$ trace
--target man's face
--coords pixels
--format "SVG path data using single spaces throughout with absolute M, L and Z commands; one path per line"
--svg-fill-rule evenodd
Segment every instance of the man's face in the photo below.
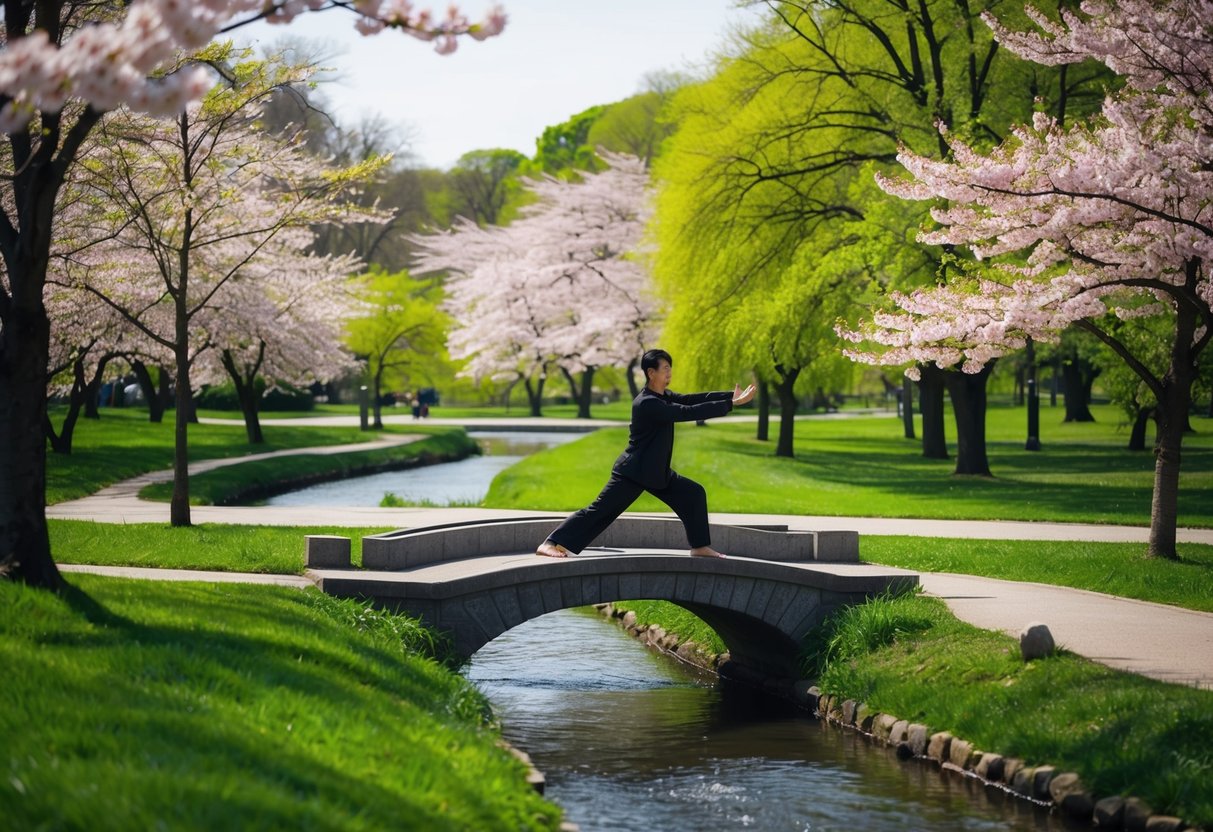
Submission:
M 661 391 L 668 387 L 671 381 L 672 375 L 672 365 L 663 359 L 659 361 L 656 369 L 648 371 L 649 385 L 652 389 Z

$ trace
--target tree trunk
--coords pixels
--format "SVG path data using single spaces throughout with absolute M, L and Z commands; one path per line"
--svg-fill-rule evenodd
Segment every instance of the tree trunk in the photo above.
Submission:
M 1039 435 L 1040 410 L 1037 380 L 1037 369 L 1034 343 L 1030 337 L 1027 341 L 1027 362 L 1024 368 L 1027 405 L 1027 438 L 1025 444 L 1025 451 L 1041 451 L 1041 445 Z
M 524 379 L 531 417 L 542 417 L 541 409 L 543 389 L 546 381 L 546 374 L 541 373 L 534 384 L 529 376 Z
M 582 418 L 587 419 L 591 418 L 591 408 L 593 391 L 592 388 L 592 381 L 596 368 L 588 366 L 582 375 L 581 391 L 577 401 L 578 407 L 577 418 Z
M 56 453 L 70 455 L 75 426 L 81 411 L 88 401 L 95 401 L 106 366 L 114 356 L 105 353 L 99 361 L 97 369 L 92 379 L 85 379 L 84 357 L 80 356 L 74 362 L 73 368 L 74 374 L 73 386 L 69 394 L 68 411 L 61 430 L 56 434 L 54 427 L 48 416 L 46 423 L 46 434 L 52 450 Z
M 258 357 L 251 371 L 246 374 L 241 372 L 229 350 L 222 350 L 221 361 L 234 384 L 245 423 L 247 439 L 250 444 L 264 444 L 264 439 L 259 419 L 258 407 L 260 398 L 256 388 L 256 379 L 259 369 L 263 362 L 266 344 L 261 340 Z
M 596 367 L 588 367 L 581 374 L 580 386 L 573 374 L 566 368 L 562 366 L 561 371 L 564 375 L 570 387 L 572 397 L 578 408 L 576 418 L 591 418 L 590 408 L 592 392 L 592 380 Z
M 372 429 L 381 430 L 384 428 L 381 416 L 381 393 L 383 370 L 383 362 L 381 360 L 373 376 L 371 395 L 372 396 L 371 407 L 373 416 L 372 423 Z
M 93 394 L 85 399 L 83 409 L 83 414 L 84 418 L 98 420 L 100 419 L 99 402 L 101 384 L 99 383 Z
M 172 375 L 164 366 L 157 366 L 159 379 L 157 388 L 155 404 L 149 403 L 149 421 L 153 423 L 162 423 L 163 415 L 174 402 Z
M 922 416 L 922 457 L 933 459 L 949 459 L 946 440 L 944 413 L 945 373 L 933 364 L 924 364 L 919 367 L 921 375 L 918 383 L 920 408 Z
M 1063 363 L 1065 415 L 1064 422 L 1091 422 L 1095 421 L 1089 409 L 1090 392 L 1094 377 L 1087 362 L 1077 357 Z
M 630 393 L 633 400 L 640 395 L 640 387 L 637 383 L 635 378 L 634 373 L 640 362 L 640 358 L 633 358 L 627 366 L 626 375 Z
M 46 389 L 50 326 L 42 300 L 42 282 L 23 272 L 10 274 L 13 300 L 2 319 L 4 336 L 0 338 L 0 573 L 33 586 L 54 589 L 62 588 L 63 580 L 51 556 L 45 513 L 46 442 L 43 433 L 47 418 Z M 35 262 L 31 254 L 25 252 L 15 265 L 23 271 L 45 274 L 46 256 Z
M 165 401 L 168 392 L 167 375 L 162 369 L 159 373 L 160 379 L 159 390 L 153 381 L 149 370 L 140 359 L 131 359 L 130 363 L 142 390 L 149 414 L 149 422 L 158 423 L 162 421 L 165 408 Z
M 1197 313 L 1190 305 L 1180 304 L 1176 310 L 1175 329 L 1170 366 L 1162 381 L 1162 392 L 1156 410 L 1155 473 L 1147 556 L 1179 560 L 1176 546 L 1178 515 L 1179 479 L 1184 428 L 1191 404 L 1191 392 L 1199 355 L 1192 347 L 1198 323 Z
M 176 349 L 176 406 L 174 424 L 174 465 L 173 492 L 170 504 L 170 522 L 173 527 L 191 526 L 189 498 L 188 443 L 188 427 L 193 410 L 193 404 L 189 378 L 190 373 L 187 335 L 182 331 L 188 325 L 181 319 L 178 323 L 178 345 Z
M 1146 451 L 1146 443 L 1145 439 L 1149 420 L 1153 415 L 1154 408 L 1146 407 L 1137 407 L 1129 440 L 1127 450 L 1132 451 Z
M 914 425 L 913 410 L 913 394 L 914 384 L 910 378 L 903 375 L 901 393 L 902 415 L 904 434 L 904 438 L 912 440 L 916 438 Z
M 1013 398 L 1012 405 L 1018 407 L 1025 403 L 1027 394 L 1026 385 L 1027 387 L 1028 368 L 1024 365 L 1016 366 L 1013 390 Z M 1027 360 L 1031 361 L 1031 357 Z
M 792 458 L 794 454 L 794 431 L 797 402 L 794 390 L 795 384 L 800 372 L 800 368 L 785 369 L 777 366 L 776 370 L 780 376 L 776 389 L 781 411 L 778 437 L 775 456 Z
M 994 363 L 990 361 L 980 372 L 972 374 L 955 371 L 947 372 L 946 384 L 952 402 L 957 430 L 957 458 L 954 474 L 986 476 L 991 476 L 988 462 L 985 435 L 985 421 L 987 405 L 986 391 L 988 379 Z
M 1060 356 L 1055 352 L 1053 358 L 1050 379 L 1050 407 L 1056 407 L 1059 383 Z
M 756 385 L 758 415 L 756 437 L 757 441 L 769 441 L 769 427 L 771 403 L 770 388 L 765 380 L 759 380 Z

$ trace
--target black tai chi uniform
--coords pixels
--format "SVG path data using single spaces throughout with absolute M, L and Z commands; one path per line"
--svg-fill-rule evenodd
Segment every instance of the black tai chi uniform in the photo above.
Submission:
M 597 537 L 646 490 L 668 505 L 683 522 L 691 549 L 710 545 L 706 493 L 701 485 L 674 472 L 670 467 L 676 422 L 696 421 L 725 415 L 731 411 L 733 393 L 729 391 L 682 395 L 667 390 L 661 395 L 646 387 L 633 402 L 628 446 L 615 462 L 608 482 L 591 505 L 570 515 L 547 539 L 574 553 L 579 553 Z

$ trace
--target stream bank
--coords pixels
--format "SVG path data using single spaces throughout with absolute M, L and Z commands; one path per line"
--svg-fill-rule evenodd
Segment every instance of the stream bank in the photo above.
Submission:
M 1154 812 L 1146 800 L 1116 795 L 1096 798 L 1078 773 L 1049 765 L 1031 765 L 1023 759 L 980 750 L 972 743 L 945 731 L 932 731 L 928 726 L 879 711 L 862 702 L 821 691 L 811 680 L 764 679 L 755 677 L 751 670 L 741 674 L 730 668 L 728 653 L 683 637 L 653 621 L 640 623 L 634 611 L 611 604 L 600 604 L 595 609 L 640 643 L 703 671 L 726 676 L 795 704 L 823 722 L 857 734 L 874 745 L 895 749 L 897 760 L 925 765 L 968 782 L 979 784 L 984 790 L 1040 807 L 1047 807 L 1074 828 L 1145 830 L 1152 832 L 1179 832 L 1199 829 L 1184 822 L 1181 818 Z

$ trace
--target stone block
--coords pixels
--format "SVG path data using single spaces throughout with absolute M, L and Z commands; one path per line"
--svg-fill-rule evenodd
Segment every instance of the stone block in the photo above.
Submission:
M 1144 801 L 1135 797 L 1129 797 L 1124 802 L 1124 827 L 1127 832 L 1145 832 L 1148 819 L 1153 813 L 1152 808 Z
M 946 762 L 949 758 L 951 743 L 953 739 L 952 735 L 947 732 L 937 732 L 930 737 L 928 743 L 926 756 L 941 763 Z
M 1036 768 L 1025 766 L 1016 771 L 1009 784 L 1011 789 L 1017 793 L 1027 797 L 1031 797 L 1033 792 L 1033 786 Z
M 1122 829 L 1124 824 L 1124 817 L 1125 803 L 1124 799 L 1118 796 L 1102 798 L 1096 802 L 1093 814 L 1094 825 L 1101 829 L 1118 830 Z
M 309 568 L 351 568 L 351 538 L 333 535 L 306 535 L 305 540 L 305 565 Z
M 521 606 L 521 610 L 524 620 L 530 620 L 548 612 L 545 606 L 543 596 L 538 584 L 525 584 L 518 587 L 518 598 Z
M 856 707 L 855 721 L 855 725 L 860 730 L 868 734 L 872 733 L 875 719 L 879 714 L 866 703 L 862 703 Z
M 822 717 L 828 717 L 830 708 L 831 701 L 833 698 L 830 694 L 826 693 L 819 696 L 818 701 L 818 714 Z
M 1015 776 L 1024 766 L 1023 760 L 1016 758 L 1005 758 L 1003 774 L 1001 780 L 1009 786 L 1012 784 Z
M 747 608 L 754 586 L 754 579 L 739 577 L 734 580 L 732 594 L 727 605 L 728 609 L 744 612 Z
M 974 755 L 974 750 L 972 744 L 965 740 L 954 738 L 950 744 L 947 761 L 959 768 L 963 770 L 968 770 L 972 768 Z
M 855 722 L 855 714 L 859 703 L 852 699 L 846 699 L 842 705 L 842 722 L 846 725 L 853 725 Z
M 923 756 L 926 752 L 929 740 L 929 729 L 924 725 L 915 723 L 909 725 L 907 732 L 907 743 L 915 756 Z
M 881 713 L 874 721 L 872 731 L 874 736 L 883 741 L 888 742 L 893 728 L 898 721 L 894 715 Z
M 1055 767 L 1047 765 L 1036 767 L 1033 776 L 1032 789 L 1031 796 L 1035 799 L 1046 802 L 1052 800 L 1049 788 L 1051 782 L 1057 773 Z
M 1094 810 L 1095 803 L 1093 798 L 1081 781 L 1078 774 L 1071 772 L 1065 772 L 1054 777 L 1049 785 L 1049 793 L 1052 800 L 1063 812 L 1072 817 L 1084 819 L 1090 819 Z
M 1187 827 L 1184 821 L 1178 817 L 1159 815 L 1152 815 L 1146 822 L 1146 832 L 1183 832 Z
M 832 530 L 814 532 L 814 559 L 823 562 L 858 562 L 859 558 L 858 532 L 847 530 Z
M 1055 641 L 1047 625 L 1037 622 L 1029 624 L 1020 632 L 1019 637 L 1022 655 L 1025 661 L 1043 658 L 1051 654 L 1055 648 Z
M 992 753 L 983 753 L 974 771 L 981 777 L 991 782 L 999 782 L 1003 780 L 1005 767 L 1005 759 L 1000 755 Z
M 492 591 L 491 596 L 506 629 L 512 629 L 527 620 L 522 612 L 520 601 L 516 587 L 508 587 Z
M 907 741 L 909 724 L 907 720 L 897 720 L 894 724 L 890 732 L 889 739 L 890 744 L 896 745 Z
M 727 609 L 731 600 L 734 588 L 735 578 L 731 576 L 717 575 L 714 581 L 713 588 L 710 600 L 710 605 L 723 609 Z

